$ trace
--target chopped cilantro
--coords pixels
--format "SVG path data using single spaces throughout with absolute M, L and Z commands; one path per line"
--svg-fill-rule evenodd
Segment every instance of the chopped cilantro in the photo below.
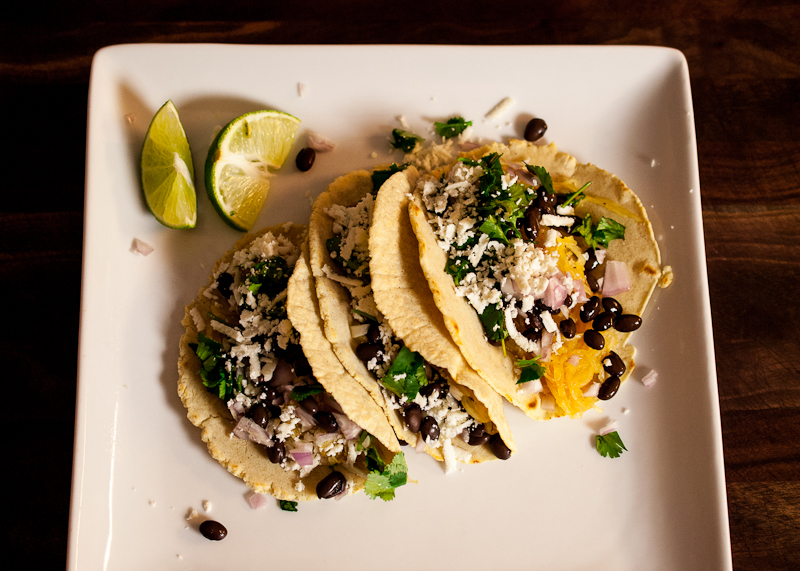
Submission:
M 368 263 L 362 262 L 356 259 L 346 259 L 341 254 L 341 246 L 342 236 L 335 236 L 326 240 L 326 247 L 331 256 L 332 259 L 352 274 L 362 276 L 366 271 L 368 274 Z
M 535 166 L 525 163 L 526 168 L 530 173 L 535 175 L 540 180 L 541 184 L 548 193 L 554 193 L 554 190 L 551 176 L 545 168 L 541 166 Z
M 404 454 L 401 452 L 395 455 L 390 464 L 386 465 L 380 471 L 374 470 L 369 473 L 365 485 L 365 493 L 372 499 L 380 498 L 385 501 L 389 501 L 395 498 L 395 489 L 407 483 L 407 467 Z
M 233 376 L 233 372 L 226 369 L 227 360 L 222 350 L 222 345 L 204 335 L 203 333 L 198 333 L 198 343 L 190 343 L 189 345 L 203 363 L 199 373 L 204 385 L 209 391 L 217 394 L 220 399 L 226 401 L 234 397 L 234 390 L 242 392 L 241 375 Z
M 413 352 L 404 346 L 398 353 L 384 377 L 381 378 L 381 383 L 389 390 L 400 397 L 404 395 L 411 401 L 416 397 L 421 387 L 427 384 L 427 377 L 425 373 L 424 361 L 419 353 Z
M 604 217 L 595 225 L 592 224 L 591 214 L 587 214 L 583 220 L 582 224 L 572 231 L 582 236 L 585 240 L 588 246 L 595 248 L 601 247 L 608 248 L 609 242 L 615 239 L 624 239 L 626 227 L 612 219 Z
M 522 370 L 519 381 L 515 384 L 521 384 L 541 378 L 545 372 L 545 367 L 544 367 L 538 363 L 538 357 L 534 357 L 533 359 L 527 360 L 517 360 L 517 365 Z
M 472 125 L 472 121 L 466 121 L 463 117 L 457 116 L 449 119 L 445 123 L 435 122 L 434 124 L 435 130 L 438 135 L 448 139 L 460 134 L 468 127 Z
M 461 162 L 469 166 L 475 167 L 480 165 L 481 164 L 477 161 L 465 157 L 461 157 L 456 160 L 459 162 Z
M 585 184 L 579 189 L 575 192 L 569 195 L 562 205 L 567 206 L 574 205 L 580 202 L 585 196 L 584 190 L 591 184 L 591 180 Z
M 509 244 L 509 241 L 506 232 L 518 232 L 517 228 L 509 227 L 504 221 L 495 219 L 494 215 L 489 215 L 484 221 L 479 228 L 480 231 L 489 236 L 491 239 L 499 241 L 505 244 Z
M 252 273 L 246 277 L 245 283 L 251 292 L 265 294 L 271 298 L 286 289 L 291 272 L 285 259 L 279 256 L 272 256 L 266 260 L 255 264 L 252 269 Z
M 480 316 L 484 329 L 490 341 L 501 342 L 509 335 L 505 325 L 505 316 L 500 303 L 491 305 L 487 306 Z
M 283 500 L 279 500 L 279 506 L 281 510 L 291 512 L 296 512 L 298 511 L 297 507 L 299 502 L 293 501 Z
M 413 133 L 399 129 L 394 129 L 392 133 L 393 140 L 389 142 L 393 148 L 401 150 L 407 153 L 411 152 L 425 139 Z
M 445 267 L 445 271 L 452 276 L 456 286 L 460 285 L 461 280 L 471 271 L 474 269 L 469 261 L 467 257 L 460 256 L 455 258 L 449 258 Z
M 325 389 L 320 383 L 314 383 L 313 384 L 296 386 L 290 393 L 290 399 L 294 399 L 295 401 L 300 402 L 313 395 L 323 392 Z
M 617 431 L 613 431 L 605 435 L 596 435 L 596 447 L 598 452 L 604 457 L 618 458 L 627 449 L 624 445 Z
M 372 171 L 371 179 L 373 187 L 373 191 L 377 191 L 391 176 L 406 169 L 410 165 L 406 163 L 398 166 L 395 162 L 390 167 L 386 169 Z

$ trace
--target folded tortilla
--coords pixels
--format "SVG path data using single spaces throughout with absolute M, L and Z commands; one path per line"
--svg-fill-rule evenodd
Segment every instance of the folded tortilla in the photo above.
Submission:
M 513 140 L 507 145 L 496 143 L 463 154 L 467 159 L 477 160 L 489 153 L 499 153 L 503 164 L 527 164 L 545 167 L 554 180 L 571 181 L 578 189 L 588 182 L 592 184 L 585 192 L 592 200 L 584 199 L 574 210 L 581 218 L 590 212 L 594 221 L 606 216 L 624 221 L 626 227 L 625 240 L 611 240 L 606 259 L 623 261 L 628 268 L 633 284 L 629 291 L 613 296 L 623 305 L 624 313 L 641 315 L 661 274 L 660 253 L 646 212 L 639 198 L 616 176 L 591 164 L 579 164 L 575 158 L 557 150 L 556 145 L 538 146 L 522 141 Z M 411 224 L 418 243 L 420 263 L 435 303 L 443 318 L 446 329 L 469 365 L 500 394 L 532 418 L 543 420 L 567 414 L 559 406 L 543 407 L 542 397 L 564 390 L 548 377 L 542 393 L 527 393 L 518 389 L 520 370 L 514 365 L 517 359 L 526 357 L 523 351 L 513 343 L 506 343 L 506 348 L 492 345 L 488 340 L 479 316 L 466 298 L 457 294 L 453 277 L 445 271 L 448 256 L 439 244 L 418 189 L 408 207 Z M 605 352 L 612 349 L 617 352 L 626 364 L 625 379 L 634 367 L 634 347 L 626 344 L 630 334 L 610 330 L 604 333 L 606 340 Z M 448 173 L 455 162 L 432 172 L 431 176 L 438 177 Z

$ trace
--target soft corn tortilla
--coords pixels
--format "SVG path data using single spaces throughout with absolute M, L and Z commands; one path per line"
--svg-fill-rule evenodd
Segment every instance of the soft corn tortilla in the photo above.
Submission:
M 355 322 L 350 309 L 350 294 L 344 286 L 329 276 L 335 267 L 326 246 L 326 241 L 333 236 L 333 221 L 324 211 L 334 204 L 354 205 L 372 191 L 371 173 L 365 170 L 358 170 L 339 177 L 317 198 L 312 209 L 309 233 L 310 260 L 325 334 L 335 354 L 344 367 L 370 394 L 381 407 L 398 437 L 407 442 L 415 442 L 418 436 L 407 429 L 399 411 L 387 405 L 379 383 L 356 354 L 357 342 L 351 335 L 350 328 Z M 428 362 L 443 368 L 464 394 L 465 408 L 474 404 L 469 412 L 479 421 L 493 423 L 508 447 L 514 452 L 515 444 L 502 409 L 502 405 L 487 385 L 474 373 L 459 364 L 457 352 L 447 348 L 447 335 L 440 321 L 430 320 L 428 324 L 438 329 L 433 336 L 439 341 L 433 343 L 430 352 L 432 358 Z M 496 458 L 488 446 L 472 447 L 456 437 L 452 444 L 471 453 L 469 463 L 477 463 Z M 414 235 L 406 235 L 404 259 L 412 261 L 416 253 Z M 427 446 L 425 451 L 438 460 L 444 460 L 440 451 Z M 415 303 L 404 308 L 408 313 L 419 313 L 423 306 Z M 424 280 L 417 283 L 418 294 L 425 295 Z M 395 230 L 387 226 L 386 230 L 389 234 Z M 374 250 L 370 242 L 371 256 Z M 457 373 L 461 377 L 456 381 Z
M 522 141 L 513 140 L 507 145 L 497 143 L 463 154 L 474 161 L 492 151 L 501 154 L 503 163 L 526 163 L 545 167 L 554 180 L 573 179 L 578 188 L 591 180 L 591 186 L 585 191 L 587 195 L 612 201 L 634 214 L 640 221 L 619 214 L 601 205 L 584 200 L 576 208 L 576 215 L 591 213 L 593 221 L 607 215 L 626 225 L 625 240 L 610 241 L 606 259 L 623 261 L 628 266 L 633 286 L 630 291 L 613 296 L 622 304 L 625 312 L 641 315 L 661 274 L 660 254 L 646 211 L 637 196 L 616 176 L 591 164 L 579 164 L 575 158 L 557 150 L 556 145 L 538 146 Z M 444 271 L 447 255 L 440 247 L 417 193 L 409 204 L 409 212 L 412 228 L 418 240 L 420 263 L 436 305 L 442 314 L 446 328 L 469 365 L 499 393 L 531 417 L 541 420 L 552 418 L 556 412 L 542 409 L 541 394 L 527 394 L 517 391 L 518 374 L 514 369 L 515 356 L 489 343 L 478 315 L 466 299 L 457 295 L 452 277 Z M 607 347 L 615 350 L 626 363 L 626 378 L 634 367 L 634 347 L 626 344 L 630 333 L 624 334 L 612 330 L 606 333 Z M 449 170 L 452 164 L 431 174 L 437 175 Z
M 209 336 L 215 335 L 205 315 L 210 311 L 230 318 L 227 303 L 212 290 L 212 300 L 205 296 L 208 285 L 200 290 L 196 299 L 187 306 L 182 324 L 186 330 L 180 340 L 178 393 L 187 411 L 187 418 L 196 426 L 202 429 L 201 438 L 205 442 L 212 457 L 256 492 L 272 495 L 281 500 L 307 501 L 317 499 L 315 489 L 318 482 L 330 472 L 330 466 L 319 466 L 303 479 L 304 489 L 298 491 L 295 487 L 298 475 L 270 462 L 263 447 L 255 443 L 231 436 L 236 425 L 225 403 L 205 388 L 198 373 L 202 363 L 188 344 L 197 342 L 198 330 L 191 313 L 196 308 L 207 324 L 203 332 Z M 351 419 L 364 428 L 371 427 L 372 431 L 389 449 L 398 450 L 399 446 L 388 424 L 373 420 L 378 416 L 369 413 L 370 406 L 363 407 L 365 412 L 361 414 L 357 398 L 365 398 L 347 386 L 347 380 L 334 370 L 317 378 Z M 283 225 L 264 229 L 256 234 L 245 236 L 216 263 L 209 285 L 213 282 L 213 275 L 222 263 L 230 263 L 236 251 L 246 247 L 257 237 L 272 231 L 273 235 L 282 234 L 298 246 L 306 236 L 307 227 L 297 225 Z M 363 488 L 365 478 L 363 474 L 341 467 L 349 482 L 348 493 L 353 493 Z
M 395 174 L 382 185 L 377 196 L 370 233 L 370 271 L 376 304 L 395 332 L 411 350 L 420 353 L 428 363 L 447 370 L 464 395 L 475 403 L 473 412 L 471 403 L 464 406 L 480 422 L 491 422 L 509 449 L 516 451 L 514 439 L 505 417 L 502 399 L 482 378 L 471 369 L 450 336 L 420 266 L 418 252 L 414 245 L 416 239 L 408 215 L 409 197 L 418 177 L 417 170 L 412 166 L 406 171 Z M 494 458 L 493 454 L 486 446 L 472 447 L 457 439 L 456 445 L 473 452 L 473 457 L 482 461 Z M 401 423 L 400 430 L 407 431 Z

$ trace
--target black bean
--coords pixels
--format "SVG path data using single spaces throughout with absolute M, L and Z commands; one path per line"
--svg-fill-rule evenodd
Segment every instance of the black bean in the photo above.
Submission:
M 247 416 L 250 418 L 258 425 L 262 428 L 266 427 L 268 423 L 270 416 L 269 412 L 266 406 L 262 403 L 257 403 L 251 407 L 248 411 Z
M 604 338 L 602 334 L 594 330 L 591 329 L 584 332 L 584 340 L 587 345 L 592 348 L 597 350 L 601 350 L 605 347 L 605 342 Z
M 430 364 L 426 361 L 425 361 L 423 366 L 424 366 L 425 375 L 427 380 L 430 382 L 433 376 L 433 370 Z
M 632 314 L 621 314 L 615 320 L 614 327 L 617 331 L 624 332 L 631 332 L 636 330 L 642 325 L 642 320 L 639 316 Z
M 305 172 L 311 169 L 314 163 L 316 154 L 314 148 L 306 147 L 299 152 L 296 158 L 296 165 L 299 170 Z
M 584 269 L 586 273 L 593 270 L 599 266 L 599 263 L 596 256 L 594 248 L 589 248 L 586 252 L 589 258 L 585 262 Z
M 600 306 L 600 298 L 596 296 L 592 296 L 588 301 L 584 303 L 580 310 L 580 318 L 584 323 L 588 323 L 594 320 L 595 317 L 599 314 Z
M 316 486 L 316 492 L 319 499 L 330 499 L 340 494 L 345 490 L 347 482 L 345 476 L 336 471 L 332 471 L 329 475 L 322 479 Z
M 598 392 L 598 398 L 601 400 L 608 400 L 612 398 L 617 392 L 620 386 L 620 377 L 615 375 L 607 378 L 603 383 L 600 388 Z
M 553 308 L 547 305 L 541 300 L 535 300 L 535 307 L 540 313 L 546 311 L 552 314 L 560 313 L 559 307 Z
M 436 382 L 430 382 L 420 388 L 419 393 L 426 397 L 429 397 L 433 394 L 434 390 L 438 390 L 440 397 L 447 393 L 441 380 Z
M 281 414 L 281 409 L 279 406 L 275 405 L 267 405 L 267 408 L 269 412 L 271 418 L 279 418 Z
M 276 388 L 269 386 L 262 393 L 264 397 L 263 402 L 269 405 L 274 404 L 274 400 L 278 398 L 278 392 Z
M 537 192 L 538 200 L 542 202 L 539 203 L 555 208 L 558 202 L 558 195 L 554 193 L 547 191 L 543 186 L 539 186 Z
M 598 292 L 600 289 L 600 287 L 596 277 L 592 273 L 587 273 L 586 276 L 587 282 L 592 292 Z
M 406 446 L 409 444 L 405 440 L 398 438 L 398 442 L 400 445 L 401 446 Z
M 523 332 L 523 336 L 527 339 L 531 341 L 537 341 L 541 339 L 542 335 L 542 329 L 528 328 Z
M 234 279 L 232 275 L 226 272 L 219 275 L 217 279 L 217 288 L 220 293 L 226 298 L 230 298 L 232 293 L 230 288 L 233 283 Z
M 610 375 L 620 376 L 626 372 L 626 365 L 618 354 L 612 351 L 603 359 L 603 369 Z
M 404 413 L 404 419 L 409 430 L 413 433 L 419 432 L 422 419 L 422 412 L 420 406 L 415 403 L 410 403 L 405 406 Z
M 299 358 L 293 362 L 294 371 L 295 375 L 299 377 L 304 376 L 312 376 L 312 369 L 305 355 L 301 353 Z
M 611 297 L 606 297 L 602 299 L 602 304 L 603 308 L 607 311 L 618 315 L 622 313 L 622 307 L 620 303 L 615 299 Z
M 563 336 L 568 339 L 572 339 L 576 335 L 577 329 L 575 321 L 570 318 L 562 320 L 559 324 L 559 328 Z
M 521 230 L 524 240 L 529 241 L 533 241 L 538 237 L 540 229 L 539 221 L 541 216 L 539 209 L 531 205 L 526 211 L 525 215 L 517 220 L 517 227 Z
M 593 329 L 597 331 L 605 331 L 609 329 L 614 322 L 615 314 L 607 311 L 604 311 L 593 320 Z
M 312 416 L 321 429 L 328 433 L 336 432 L 339 427 L 337 420 L 331 412 L 325 411 L 319 411 Z
M 507 460 L 511 455 L 511 451 L 505 444 L 499 434 L 495 434 L 491 436 L 489 443 L 491 448 L 493 452 L 497 458 L 503 460 Z
M 379 326 L 377 323 L 371 323 L 368 330 L 367 337 L 369 343 L 374 344 L 378 344 L 381 339 L 381 336 Z
M 313 396 L 309 396 L 300 401 L 298 405 L 312 416 L 318 413 L 320 409 L 318 404 Z
M 420 435 L 427 441 L 434 441 L 438 439 L 440 434 L 440 431 L 438 423 L 435 418 L 431 416 L 426 416 L 423 420 L 420 426 Z
M 527 123 L 524 133 L 524 139 L 531 142 L 539 140 L 543 136 L 547 129 L 547 124 L 542 118 L 533 118 Z
M 267 456 L 271 463 L 278 464 L 282 463 L 286 457 L 285 447 L 284 443 L 273 439 L 273 446 L 266 448 Z
M 491 436 L 489 433 L 485 432 L 485 428 L 483 424 L 479 424 L 469 431 L 469 435 L 468 444 L 474 446 L 478 446 L 482 445 L 486 443 L 490 440 Z
M 356 348 L 356 353 L 360 360 L 366 364 L 370 362 L 373 359 L 382 360 L 383 352 L 383 345 L 374 343 L 363 343 Z
M 200 524 L 199 529 L 203 536 L 210 540 L 217 541 L 224 539 L 227 535 L 227 530 L 223 524 L 213 520 L 206 520 Z
M 296 377 L 292 365 L 287 361 L 283 359 L 279 359 L 272 377 L 272 385 L 279 386 L 292 383 Z

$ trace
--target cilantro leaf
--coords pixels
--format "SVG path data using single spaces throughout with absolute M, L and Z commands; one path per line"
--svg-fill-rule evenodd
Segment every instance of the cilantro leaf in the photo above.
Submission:
M 534 357 L 533 359 L 527 360 L 517 360 L 517 365 L 522 370 L 519 381 L 515 384 L 521 384 L 541 378 L 545 372 L 545 367 L 538 363 L 538 357 Z
M 604 457 L 618 458 L 627 449 L 624 445 L 617 431 L 613 431 L 605 435 L 596 435 L 596 447 L 598 452 Z
M 502 226 L 501 227 L 502 222 L 498 222 L 493 215 L 489 215 L 484 221 L 479 228 L 480 231 L 489 236 L 491 239 L 499 241 L 505 244 L 509 244 L 509 241 Z
M 392 133 L 393 140 L 389 142 L 393 148 L 401 150 L 406 153 L 410 153 L 416 148 L 418 144 L 425 140 L 422 137 L 410 132 L 399 129 L 394 129 Z
M 241 375 L 233 376 L 233 372 L 226 369 L 227 357 L 222 350 L 222 345 L 204 335 L 203 333 L 198 333 L 198 343 L 189 344 L 190 348 L 196 353 L 202 362 L 202 366 L 198 373 L 204 385 L 209 392 L 216 393 L 220 399 L 227 401 L 235 396 L 235 391 L 242 392 Z
M 466 256 L 460 256 L 455 258 L 449 258 L 445 267 L 445 271 L 452 276 L 456 286 L 460 285 L 461 280 L 471 271 L 474 269 Z
M 487 306 L 480 316 L 484 329 L 490 341 L 498 342 L 503 340 L 509 335 L 505 325 L 505 316 L 500 303 Z
M 381 383 L 389 390 L 398 396 L 406 395 L 409 400 L 414 399 L 422 386 L 427 384 L 423 358 L 419 353 L 413 352 L 404 346 L 398 353 L 384 377 L 381 378 Z
M 257 263 L 253 266 L 251 274 L 247 276 L 245 282 L 251 292 L 265 294 L 271 298 L 287 288 L 291 271 L 285 259 L 279 256 L 272 256 L 266 260 Z
M 390 464 L 380 471 L 372 471 L 368 474 L 365 486 L 365 493 L 372 499 L 380 498 L 385 501 L 389 501 L 395 498 L 395 489 L 407 483 L 407 467 L 404 454 L 401 452 L 395 455 Z
M 540 180 L 541 184 L 548 193 L 555 193 L 553 186 L 552 179 L 548 171 L 544 167 L 540 166 L 535 166 L 525 163 L 526 168 L 530 173 L 535 175 Z
M 290 393 L 290 399 L 294 399 L 295 401 L 300 402 L 313 395 L 323 392 L 325 389 L 320 383 L 314 383 L 313 384 L 296 386 Z
M 592 224 L 591 214 L 587 213 L 582 222 L 573 232 L 582 236 L 590 247 L 595 248 L 608 248 L 609 242 L 615 239 L 624 239 L 625 233 L 625 226 L 612 219 L 604 217 L 595 225 Z
M 578 204 L 581 200 L 585 198 L 584 190 L 591 184 L 591 180 L 585 184 L 579 189 L 575 192 L 569 195 L 562 205 L 567 206 Z
M 477 161 L 464 157 L 459 157 L 456 161 L 461 162 L 469 166 L 475 167 L 480 165 L 481 164 Z
M 372 171 L 371 179 L 373 187 L 373 191 L 377 191 L 391 176 L 406 169 L 410 165 L 407 163 L 400 165 L 395 164 L 397 163 L 392 163 L 392 165 L 386 169 Z
M 435 122 L 434 125 L 435 130 L 438 135 L 448 139 L 460 134 L 468 127 L 472 125 L 472 121 L 466 121 L 463 117 L 457 116 L 448 119 L 446 123 Z
M 377 318 L 367 313 L 357 309 L 353 309 L 352 312 L 366 319 L 375 323 L 379 323 Z
M 279 500 L 279 506 L 281 510 L 291 512 L 298 512 L 297 505 L 298 507 L 298 502 L 294 501 L 283 500 Z

